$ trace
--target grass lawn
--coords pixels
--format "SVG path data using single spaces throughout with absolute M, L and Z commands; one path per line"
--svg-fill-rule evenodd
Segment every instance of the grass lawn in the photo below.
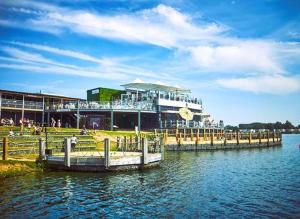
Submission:
M 15 176 L 24 175 L 28 173 L 35 172 L 41 172 L 42 170 L 42 169 L 38 167 L 34 161 L 22 161 L 8 160 L 6 161 L 0 160 L 0 179 L 2 179 Z
M 126 136 L 135 135 L 135 131 L 133 129 L 132 131 L 128 130 L 119 130 L 115 131 L 101 130 L 96 130 L 96 131 L 97 134 L 101 134 L 115 136 Z M 47 131 L 50 132 L 73 132 L 78 133 L 82 130 L 81 129 L 71 128 L 62 128 L 58 129 L 58 128 L 47 127 Z M 0 132 L 7 132 L 11 129 L 18 132 L 19 130 L 20 132 L 20 127 L 14 126 L 16 127 L 1 126 L 0 128 Z M 88 133 L 93 134 L 94 132 L 94 130 L 90 129 L 88 129 Z M 149 134 L 152 132 L 140 132 L 143 134 Z

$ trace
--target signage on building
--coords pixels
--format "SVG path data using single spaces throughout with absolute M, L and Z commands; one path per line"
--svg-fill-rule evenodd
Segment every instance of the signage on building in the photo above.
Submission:
M 94 89 L 96 90 L 92 90 L 92 94 L 95 94 L 99 93 L 99 89 Z

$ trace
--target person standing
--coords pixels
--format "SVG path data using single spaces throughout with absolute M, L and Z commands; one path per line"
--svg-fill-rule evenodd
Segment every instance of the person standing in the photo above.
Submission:
M 23 133 L 23 120 L 21 119 L 19 120 L 20 126 L 20 132 Z
M 9 123 L 10 126 L 14 126 L 14 122 L 12 118 L 10 118 Z
M 74 150 L 76 146 L 77 142 L 77 139 L 74 133 L 73 136 L 71 138 L 71 150 Z
M 54 118 L 52 116 L 51 121 L 51 125 L 54 129 L 55 128 L 56 122 Z
M 96 133 L 96 129 L 98 128 L 98 124 L 95 122 L 93 122 L 93 126 L 94 134 Z
M 61 126 L 61 123 L 60 118 L 57 122 L 57 126 L 60 130 Z

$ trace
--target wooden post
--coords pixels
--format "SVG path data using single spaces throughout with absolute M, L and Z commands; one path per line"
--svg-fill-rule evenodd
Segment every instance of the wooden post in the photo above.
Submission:
M 261 143 L 261 132 L 259 130 L 258 135 L 259 140 L 258 141 L 260 145 Z
M 121 149 L 121 140 L 119 136 L 117 136 L 117 151 L 120 147 Z
M 267 144 L 269 147 L 269 130 L 267 130 Z
M 215 145 L 214 144 L 214 134 L 213 133 L 209 136 L 211 136 L 211 146 Z
M 227 137 L 226 133 L 223 133 L 224 142 L 224 146 L 228 145 L 227 144 Z
M 236 137 L 237 145 L 239 145 L 239 140 L 240 136 L 239 135 L 239 131 L 236 131 Z
M 198 127 L 196 135 L 196 141 L 199 141 L 200 139 L 200 132 Z
M 128 146 L 129 150 L 132 150 L 133 146 L 133 140 L 132 136 L 130 136 L 129 143 L 129 148 Z
M 232 139 L 233 134 L 231 130 L 230 132 L 230 140 L 232 140 Z
M 249 135 L 249 143 L 251 146 L 252 138 L 252 134 L 250 130 Z
M 176 128 L 175 135 L 177 139 L 178 137 L 178 128 Z
M 42 160 L 45 158 L 45 143 L 44 139 L 40 138 L 39 139 L 39 159 Z
M 188 140 L 186 138 L 186 129 L 184 127 L 184 134 L 183 132 L 184 137 L 183 135 L 184 141 Z
M 191 141 L 193 141 L 193 129 L 190 130 L 191 134 Z
M 65 166 L 70 167 L 71 163 L 70 161 L 71 147 L 71 138 L 65 138 L 64 144 L 65 148 L 64 150 L 65 154 L 64 160 L 65 164 Z
M 127 138 L 128 137 L 124 136 L 124 142 L 123 147 L 123 151 L 127 151 Z
M 142 138 L 142 163 L 143 165 L 148 164 L 148 143 L 147 138 Z
M 180 146 L 182 143 L 182 133 L 179 133 L 179 138 L 178 145 Z
M 109 167 L 110 159 L 110 140 L 107 138 L 105 138 L 104 141 L 104 149 L 105 163 L 105 167 L 107 168 Z
M 203 138 L 205 142 L 206 140 L 206 132 L 204 127 L 203 132 Z
M 282 142 L 282 132 L 280 132 L 280 142 Z
M 274 129 L 272 133 L 273 143 L 275 143 L 275 134 Z
M 164 140 L 164 144 L 168 144 L 168 138 L 166 133 L 164 133 L 163 136 Z
M 139 134 L 137 137 L 137 149 L 140 150 L 141 150 L 141 137 Z
M 160 138 L 158 144 L 160 146 L 161 160 L 164 160 L 165 153 L 164 155 L 165 152 L 164 145 L 162 138 Z
M 2 160 L 7 160 L 8 158 L 8 137 L 3 137 L 3 149 Z

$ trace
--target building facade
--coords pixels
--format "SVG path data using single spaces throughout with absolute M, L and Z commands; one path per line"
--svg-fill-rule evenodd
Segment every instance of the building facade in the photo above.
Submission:
M 106 129 L 112 129 L 116 128 L 125 129 L 132 129 L 136 127 L 144 130 L 158 128 L 173 128 L 188 127 L 192 128 L 211 127 L 216 127 L 220 125 L 214 122 L 210 115 L 204 112 L 201 99 L 191 97 L 191 91 L 190 90 L 177 87 L 151 83 L 138 82 L 121 85 L 124 89 L 120 90 L 99 87 L 87 91 L 87 99 L 74 98 L 54 95 L 27 93 L 0 90 L 0 118 L 13 118 L 15 122 L 23 118 L 29 118 L 43 125 L 50 125 L 50 117 L 61 121 L 63 127 L 81 127 L 84 125 L 89 128 Z M 193 118 L 188 121 L 180 116 L 179 109 L 186 108 L 193 114 Z

